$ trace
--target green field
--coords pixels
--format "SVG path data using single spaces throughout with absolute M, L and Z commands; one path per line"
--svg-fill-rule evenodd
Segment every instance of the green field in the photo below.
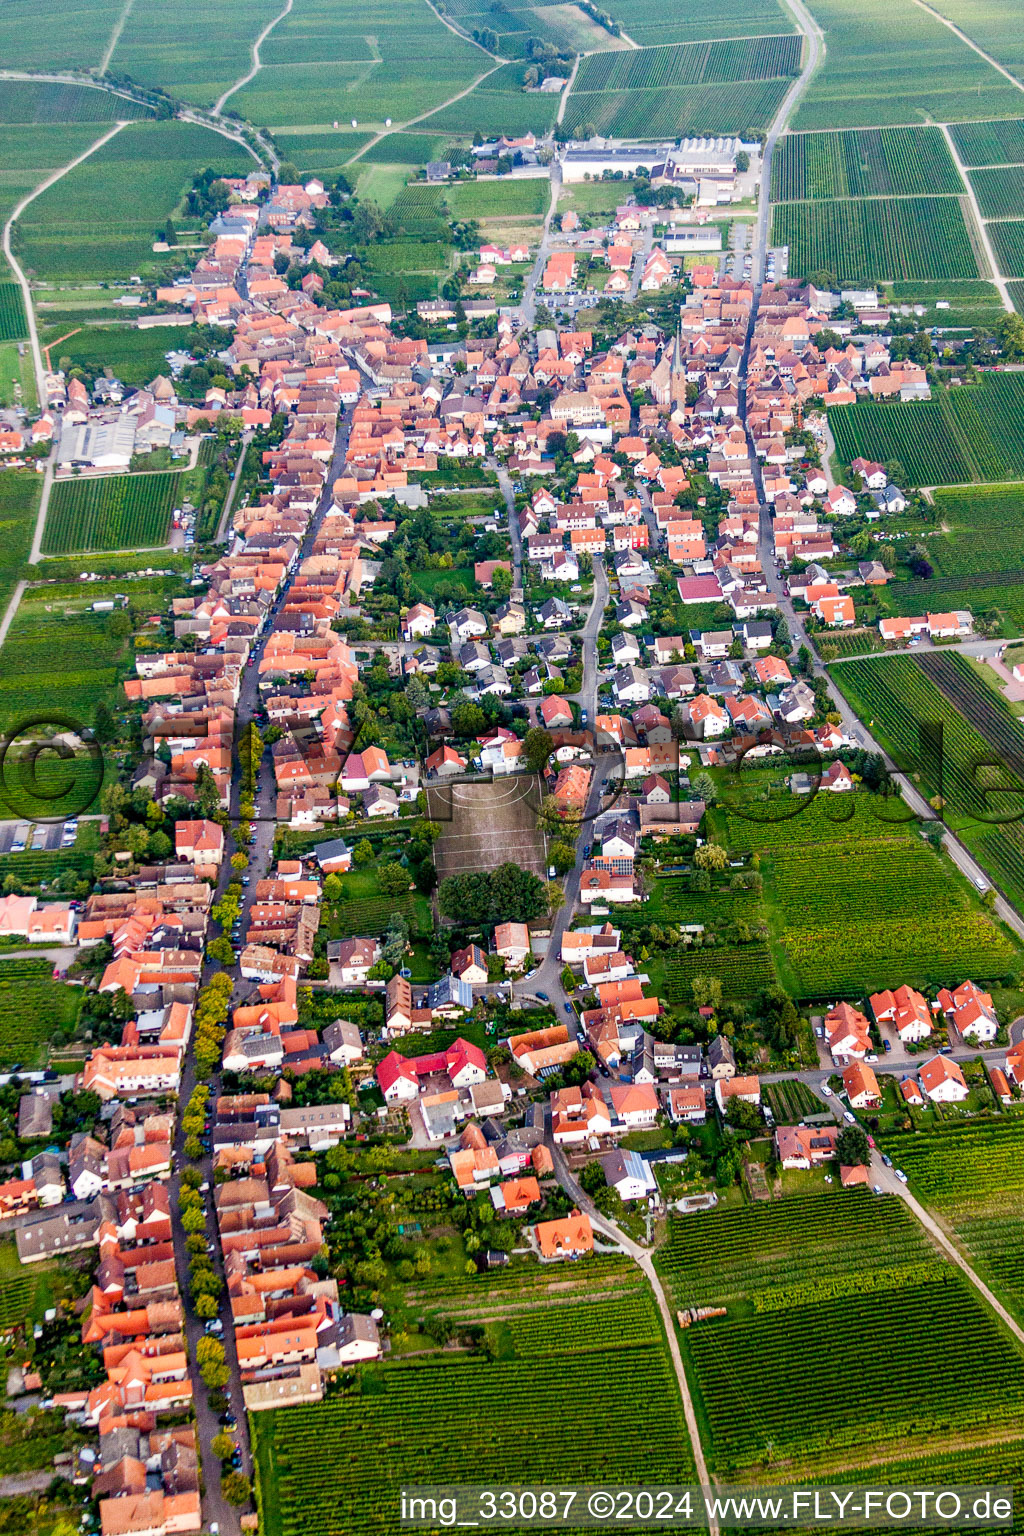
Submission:
M 932 400 L 923 402 L 875 402 L 836 408 L 828 413 L 840 460 L 847 464 L 858 454 L 884 462 L 897 461 L 904 467 L 909 483 L 921 486 L 1024 479 L 1024 380 L 1019 374 L 984 374 L 979 384 L 938 391 Z
M 907 128 L 856 129 L 846 132 L 788 134 L 779 141 L 772 163 L 772 202 L 915 194 L 960 194 L 964 188 L 941 131 L 933 127 Z
M 986 219 L 1024 218 L 1024 165 L 1014 167 L 979 169 L 972 171 L 970 179 L 977 198 L 982 216 Z
M 70 359 L 70 366 L 79 366 L 96 375 L 108 366 L 123 383 L 137 387 L 149 384 L 159 374 L 169 372 L 165 354 L 172 349 L 187 350 L 194 333 L 190 327 L 174 328 L 161 326 L 140 330 L 127 326 L 84 326 L 71 336 L 66 335 L 69 328 L 66 323 L 51 329 L 48 325 L 41 339 L 45 345 L 51 340 L 61 340 L 51 355 L 55 364 L 62 358 Z
M 27 325 L 21 288 L 17 283 L 0 282 L 0 341 L 19 340 L 27 337 Z
M 148 549 L 167 543 L 172 509 L 180 493 L 181 477 L 172 472 L 64 480 L 54 484 L 47 516 L 42 553 L 56 555 L 77 551 L 131 548 Z
M 746 1467 L 755 1477 L 768 1463 L 779 1477 L 808 1466 L 815 1476 L 884 1450 L 934 1449 L 944 1435 L 1008 1429 L 1024 1399 L 1024 1382 L 1016 1349 L 990 1312 L 951 1265 L 939 1258 L 914 1218 L 900 1201 L 854 1190 L 785 1198 L 779 1202 L 676 1219 L 656 1261 L 677 1305 L 726 1305 L 729 1316 L 696 1325 L 681 1335 L 689 1376 L 710 1431 L 712 1465 L 721 1476 Z M 926 1343 L 939 1315 L 956 1315 L 965 1371 L 951 1374 Z M 887 1322 L 886 1348 L 878 1349 L 877 1319 Z
M 809 9 L 825 33 L 826 53 L 798 106 L 792 126 L 799 129 L 827 129 L 934 121 L 939 122 L 1021 115 L 1021 92 L 937 19 L 911 0 L 812 0 Z
M 1024 1315 L 1024 1281 L 1019 1260 L 1021 1242 L 1024 1238 L 1024 1121 L 1018 1115 L 1002 1115 L 989 1120 L 939 1124 L 928 1130 L 886 1138 L 881 1144 L 911 1180 L 912 1191 L 951 1227 L 988 1283 L 1010 1305 L 1019 1319 Z
M 196 10 L 189 0 L 133 0 L 109 64 L 112 71 L 160 88 L 185 101 L 206 107 L 252 67 L 251 45 L 262 29 L 282 8 L 272 0 L 207 0 L 202 13 L 202 26 L 195 27 Z
M 30 471 L 0 470 L 0 618 L 8 602 L 30 554 L 35 521 L 42 489 L 42 477 Z
M 123 0 L 74 0 L 74 4 L 43 10 L 29 0 L 8 0 L 0 14 L 0 57 L 8 69 L 46 70 L 59 67 L 85 69 L 98 68 L 115 23 L 123 8 Z
M 531 131 L 543 135 L 552 126 L 558 106 L 558 98 L 544 93 L 525 93 L 522 88 L 523 65 L 511 63 L 493 70 L 469 95 L 435 112 L 419 126 L 426 131 L 443 130 L 466 135 L 478 132 L 487 137 L 503 134 L 518 135 Z M 489 67 L 490 61 L 482 57 L 481 69 Z
M 991 0 L 935 0 L 934 9 L 959 27 L 968 37 L 1019 78 L 1024 70 L 1024 41 L 1012 21 L 1013 12 L 1000 3 L 995 3 Z
M 550 200 L 550 181 L 546 177 L 512 181 L 507 180 L 468 182 L 454 185 L 446 191 L 445 198 L 453 218 L 461 220 L 468 219 L 506 218 L 521 216 L 544 216 Z
M 91 123 L 111 123 L 121 118 L 137 118 L 151 115 L 148 108 L 114 92 L 80 85 L 5 80 L 0 82 L 0 122 L 14 124 Z
M 460 40 L 425 6 L 413 0 L 370 0 L 360 5 L 348 0 L 297 0 L 293 8 L 267 38 L 261 49 L 263 67 L 254 80 L 231 98 L 230 107 L 250 120 L 268 125 L 327 129 L 336 121 L 348 129 L 352 120 L 381 128 L 388 117 L 399 123 L 431 110 L 492 66 L 492 60 L 472 43 Z
M 1017 119 L 955 124 L 951 126 L 950 132 L 962 161 L 969 167 L 1018 163 L 1024 163 L 1024 119 Z
M 834 274 L 841 282 L 978 277 L 978 267 L 958 197 L 906 197 L 895 200 L 843 200 L 782 203 L 774 209 L 772 243 L 790 246 L 790 272 L 803 278 L 823 270 Z
M 643 90 L 581 92 L 574 88 L 568 100 L 563 121 L 568 132 L 582 135 L 589 126 L 599 135 L 636 139 L 724 133 L 749 137 L 764 131 L 775 115 L 790 85 L 787 76 L 767 80 L 718 82 Z
M 991 241 L 999 271 L 1005 276 L 1019 279 L 1024 277 L 1024 220 L 1008 220 L 994 222 L 986 227 Z
M 352 155 L 368 142 L 369 134 L 360 132 L 333 131 L 282 133 L 276 137 L 279 151 L 283 158 L 297 165 L 302 175 L 317 174 L 340 170 Z
M 56 1029 L 74 1028 L 82 998 L 82 991 L 52 979 L 52 962 L 42 958 L 0 960 L 0 1065 L 8 1068 L 17 1062 L 27 1069 L 43 1065 L 46 1056 L 45 1045 Z
M 609 0 L 606 8 L 635 41 L 643 45 L 669 44 L 711 38 L 749 37 L 761 34 L 781 33 L 793 29 L 791 13 L 777 0 L 728 0 L 711 10 L 697 0 L 675 0 L 669 8 L 659 0 Z
M 468 1464 L 483 1481 L 550 1483 L 564 1470 L 565 1383 L 581 1369 L 588 1388 L 573 1410 L 573 1477 L 598 1482 L 621 1472 L 623 1422 L 635 1432 L 630 1451 L 631 1476 L 683 1482 L 692 1476 L 693 1464 L 679 1393 L 649 1292 L 625 1296 L 618 1268 L 605 1281 L 603 1260 L 588 1260 L 585 1267 L 529 1268 L 543 1290 L 554 1279 L 595 1290 L 612 1283 L 616 1292 L 594 1305 L 575 1290 L 555 1299 L 513 1290 L 514 1310 L 506 1322 L 492 1326 L 499 1358 L 488 1360 L 458 1354 L 361 1368 L 350 1385 L 322 1404 L 259 1414 L 252 1421 L 263 1530 L 270 1536 L 385 1536 L 400 1531 L 398 1493 L 411 1482 L 461 1480 Z M 479 1281 L 469 1282 L 480 1306 L 510 1296 Z M 467 1283 L 456 1281 L 438 1297 L 446 1307 Z M 384 1447 L 401 1445 L 401 1455 L 384 1454 Z M 530 1299 L 545 1303 L 531 1311 Z M 450 1415 L 460 1418 L 456 1433 Z
M 63 277 L 117 279 L 136 273 L 150 273 L 161 269 L 165 262 L 150 249 L 159 229 L 176 208 L 197 171 L 208 165 L 225 174 L 243 174 L 253 168 L 253 159 L 240 146 L 201 126 L 173 121 L 131 123 L 91 157 L 38 198 L 17 223 L 18 254 L 33 275 L 51 280 Z M 61 155 L 69 159 L 72 151 L 66 148 Z
M 28 1321 L 42 1321 L 45 1309 L 54 1303 L 50 1282 L 52 1273 L 50 1265 L 35 1263 L 25 1267 L 19 1262 L 14 1238 L 4 1238 L 0 1243 L 0 1330 L 18 1326 Z

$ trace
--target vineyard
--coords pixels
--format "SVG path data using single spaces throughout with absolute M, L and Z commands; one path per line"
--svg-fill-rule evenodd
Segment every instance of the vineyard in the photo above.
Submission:
M 840 282 L 906 279 L 977 278 L 978 267 L 964 220 L 959 197 L 910 197 L 896 201 L 857 200 L 783 203 L 774 209 L 772 244 L 789 246 L 789 270 L 802 278 L 822 269 L 834 273 Z
M 27 326 L 21 289 L 16 282 L 0 282 L 0 341 L 19 340 L 27 336 Z
M 880 838 L 847 846 L 840 861 L 831 863 L 820 849 L 774 850 L 767 882 L 770 903 L 781 916 L 779 939 L 801 998 L 852 996 L 907 981 L 955 983 L 963 974 L 990 979 L 1006 974 L 1017 962 L 1020 954 L 987 915 L 969 906 L 965 887 L 959 887 L 924 843 Z
M 977 198 L 982 216 L 986 219 L 1024 218 L 1024 165 L 1019 166 L 972 170 L 970 179 Z
M 413 931 L 429 932 L 430 924 L 424 919 L 424 902 L 411 893 L 392 897 L 361 897 L 341 902 L 330 910 L 330 932 L 332 938 L 343 938 L 356 935 L 383 931 L 391 914 L 395 912 L 401 913 L 412 926 Z
M 709 975 L 721 979 L 725 996 L 736 998 L 750 998 L 776 981 L 770 951 L 765 943 L 756 941 L 742 945 L 717 944 L 674 949 L 666 956 L 665 965 L 667 998 L 673 1004 L 692 1001 L 691 982 L 696 975 Z
M 684 87 L 661 88 L 656 91 L 591 91 L 583 94 L 574 87 L 567 101 L 564 121 L 568 132 L 575 134 L 590 124 L 598 134 L 634 139 L 668 138 L 677 136 L 728 133 L 747 137 L 762 131 L 774 116 L 788 89 L 788 78 L 753 81 L 710 82 Z M 438 115 L 448 125 L 448 115 Z
M 962 193 L 963 185 L 940 129 L 932 127 L 900 127 L 825 133 L 788 134 L 779 140 L 772 166 L 772 202 L 893 195 Z
M 5 1237 L 0 1242 L 0 1331 L 15 1327 L 30 1319 L 41 1321 L 43 1310 L 53 1302 L 49 1281 L 51 1273 L 48 1266 L 37 1263 L 27 1266 L 20 1265 L 13 1237 Z
M 986 374 L 979 384 L 944 390 L 930 401 L 911 403 L 868 403 L 834 409 L 829 414 L 840 460 L 848 464 L 858 454 L 885 462 L 896 459 L 904 466 L 910 484 L 930 485 L 1024 479 L 1024 377 L 1016 373 Z M 992 230 L 1012 227 L 996 224 Z
M 836 1191 L 673 1221 L 668 1240 L 655 1261 L 677 1305 L 728 1305 L 729 1317 L 684 1335 L 684 1351 L 711 1430 L 714 1464 L 719 1473 L 760 1465 L 769 1451 L 773 1460 L 814 1458 L 817 1472 L 829 1455 L 846 1461 L 864 1448 L 928 1436 L 956 1421 L 958 1431 L 1010 1423 L 1024 1402 L 1024 1380 L 1018 1359 L 992 1315 L 952 1270 L 937 1259 L 922 1230 L 901 1202 L 858 1191 Z M 957 1347 L 976 1389 L 965 1403 L 962 1381 L 927 1344 L 937 1316 L 956 1315 Z M 885 1317 L 889 1347 L 877 1349 L 877 1318 Z
M 42 959 L 0 960 L 0 1064 L 7 1067 L 17 1063 L 27 1068 L 40 1065 L 45 1057 L 45 1044 L 57 1029 L 74 1028 L 81 1000 L 80 990 L 52 980 L 52 963 Z
M 1024 486 L 992 486 L 978 489 L 946 488 L 935 492 L 936 517 L 949 531 L 944 538 L 929 540 L 929 559 L 942 576 L 991 574 L 997 582 L 1005 571 L 1019 574 L 1024 567 Z
M 798 1124 L 805 1116 L 823 1113 L 823 1101 L 804 1083 L 797 1078 L 764 1085 L 764 1096 L 777 1122 L 784 1125 Z
M 995 222 L 987 227 L 999 269 L 1005 277 L 1024 278 L 1024 220 Z
M 698 0 L 675 0 L 671 7 L 666 7 L 662 0 L 608 0 L 607 10 L 641 44 L 665 44 L 709 37 L 748 37 L 763 33 L 777 33 L 792 26 L 792 16 L 778 0 L 729 0 L 728 6 L 710 10 Z
M 1024 1120 L 1014 1115 L 1004 1115 L 991 1119 L 939 1125 L 928 1130 L 884 1139 L 882 1146 L 911 1179 L 913 1190 L 925 1203 L 934 1206 L 971 1253 L 987 1279 L 1004 1295 L 1019 1317 L 1024 1317 L 1024 1279 L 1020 1264 L 1021 1245 L 1024 1240 Z
M 148 116 L 151 110 L 127 98 L 101 89 L 76 85 L 26 81 L 3 80 L 0 84 L 0 122 L 14 124 L 110 123 L 116 120 Z
M 74 551 L 157 547 L 167 543 L 172 508 L 181 492 L 181 475 L 171 472 L 64 480 L 54 484 L 47 516 L 43 548 L 45 554 L 62 554 Z
M 754 81 L 794 75 L 799 71 L 802 40 L 798 35 L 766 37 L 590 54 L 582 59 L 573 92 L 627 91 L 657 89 L 709 82 Z
M 883 650 L 883 644 L 879 631 L 873 629 L 858 629 L 841 633 L 832 633 L 824 632 L 817 640 L 817 650 L 823 662 Z
M 966 166 L 973 167 L 1024 162 L 1024 119 L 1011 119 L 951 124 L 950 131 L 960 158 Z
M 511 1318 L 503 1327 L 513 1340 L 516 1358 L 490 1361 L 459 1358 L 362 1368 L 353 1386 L 322 1403 L 258 1415 L 253 1421 L 263 1529 L 271 1536 L 387 1536 L 399 1531 L 399 1490 L 412 1483 L 459 1483 L 471 1466 L 475 1477 L 497 1483 L 554 1483 L 564 1474 L 566 1385 L 578 1371 L 581 1350 L 586 1350 L 585 1391 L 577 1395 L 573 1412 L 573 1476 L 580 1481 L 600 1481 L 622 1470 L 622 1424 L 630 1424 L 630 1475 L 685 1482 L 694 1470 L 678 1390 L 649 1299 L 636 1308 L 596 1305 L 566 1306 Z

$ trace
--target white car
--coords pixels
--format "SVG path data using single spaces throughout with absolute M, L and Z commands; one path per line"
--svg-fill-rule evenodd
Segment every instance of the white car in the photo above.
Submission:
M 905 1185 L 908 1184 L 908 1177 L 905 1172 L 899 1169 L 895 1169 L 894 1172 L 897 1179 Z
M 821 1093 L 827 1096 L 832 1096 L 832 1090 L 827 1082 L 823 1082 L 820 1086 Z
M 873 1187 L 874 1192 L 877 1196 L 883 1194 L 883 1190 L 881 1186 L 876 1183 Z
M 844 1111 L 843 1119 L 850 1124 L 856 1124 L 856 1117 L 849 1111 Z

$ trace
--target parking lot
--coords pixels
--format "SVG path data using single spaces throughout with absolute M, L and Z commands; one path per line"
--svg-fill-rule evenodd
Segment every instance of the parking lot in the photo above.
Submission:
M 58 850 L 64 847 L 72 846 L 77 836 L 78 821 L 35 824 L 30 822 L 9 820 L 0 822 L 0 854 L 16 853 L 26 851 Z

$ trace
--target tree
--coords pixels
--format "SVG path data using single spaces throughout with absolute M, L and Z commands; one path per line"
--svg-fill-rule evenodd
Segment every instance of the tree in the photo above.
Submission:
M 197 1342 L 195 1353 L 197 1364 L 202 1365 L 212 1362 L 221 1363 L 225 1360 L 225 1350 L 223 1345 L 220 1341 L 204 1334 Z
M 562 888 L 556 881 L 548 881 L 544 887 L 548 912 L 552 915 L 564 906 L 566 898 Z
M 717 786 L 708 772 L 702 772 L 695 775 L 691 783 L 691 787 L 695 795 L 708 806 L 713 806 L 717 800 Z
M 244 851 L 240 851 L 232 855 L 230 862 L 232 869 L 238 873 L 242 873 L 248 868 L 249 862 L 249 857 Z
M 243 1473 L 234 1469 L 223 1473 L 221 1480 L 221 1493 L 227 1503 L 237 1507 L 249 1502 L 251 1494 L 250 1483 Z
M 551 864 L 559 875 L 564 875 L 574 868 L 576 860 L 576 853 L 574 847 L 563 841 L 556 841 L 551 844 L 549 850 L 549 856 Z
M 1024 317 L 1015 313 L 1007 315 L 996 324 L 995 331 L 1000 346 L 1007 360 L 1014 361 L 1024 359 Z
M 840 1163 L 845 1166 L 869 1165 L 870 1161 L 870 1149 L 866 1132 L 860 1125 L 845 1125 L 836 1140 L 836 1155 Z
M 387 862 L 380 866 L 377 873 L 378 883 L 381 891 L 384 895 L 397 896 L 408 891 L 410 884 L 410 878 L 406 869 L 400 864 L 396 862 Z
M 710 871 L 723 871 L 728 865 L 728 854 L 725 848 L 717 844 L 706 843 L 697 849 L 694 855 L 694 861 L 697 868 Z
M 726 1121 L 733 1129 L 745 1134 L 752 1134 L 757 1132 L 761 1124 L 761 1117 L 757 1106 L 736 1097 L 730 1100 L 726 1114 Z
M 372 862 L 375 856 L 373 846 L 369 840 L 364 837 L 353 848 L 352 852 L 353 862 L 358 868 Z
M 225 1387 L 229 1382 L 231 1373 L 230 1369 L 226 1363 L 211 1362 L 200 1367 L 200 1374 L 207 1388 L 214 1390 Z
M 201 1209 L 189 1208 L 182 1213 L 181 1220 L 183 1229 L 187 1233 L 197 1232 L 205 1228 L 205 1216 Z M 187 1152 L 187 1141 L 186 1143 L 186 1154 Z M 200 1144 L 200 1154 L 202 1149 Z
M 721 1006 L 723 990 L 721 978 L 706 974 L 698 974 L 691 978 L 691 992 L 694 1003 L 697 1007 L 710 1007 L 717 1009 Z
M 214 1436 L 211 1442 L 211 1449 L 214 1455 L 221 1461 L 229 1459 L 235 1450 L 235 1443 L 225 1429 Z
M 533 727 L 527 733 L 523 742 L 523 759 L 528 771 L 542 773 L 554 748 L 553 737 L 542 727 Z

